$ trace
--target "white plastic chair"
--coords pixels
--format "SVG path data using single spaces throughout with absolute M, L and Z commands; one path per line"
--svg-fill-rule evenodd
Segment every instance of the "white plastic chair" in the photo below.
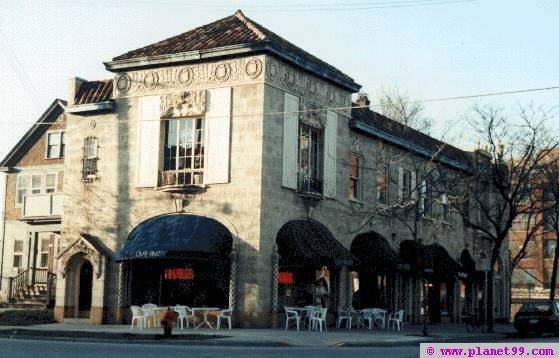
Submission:
M 364 309 L 359 312 L 358 319 L 358 330 L 362 324 L 363 328 L 367 328 L 372 331 L 373 321 L 373 310 L 371 309 Z M 366 326 L 365 322 L 369 322 Z
M 229 309 L 220 310 L 218 313 L 217 320 L 217 330 L 220 330 L 221 324 L 221 320 L 223 320 L 227 321 L 229 329 L 230 331 L 232 328 L 232 316 L 233 308 L 229 308 Z
M 309 328 L 309 330 L 314 329 L 312 330 L 317 330 L 317 323 L 318 325 L 321 333 L 323 330 L 323 324 L 324 326 L 324 330 L 327 331 L 326 320 L 327 312 L 327 308 L 316 309 L 315 311 L 312 315 L 310 319 Z
M 153 317 L 153 324 L 155 328 L 157 325 L 157 319 L 158 317 L 156 315 L 155 308 L 157 308 L 157 305 L 150 303 L 142 305 L 141 310 L 142 308 L 145 318 L 145 322 L 148 329 L 150 326 L 149 319 Z
M 299 315 L 297 311 L 293 310 L 288 307 L 285 307 L 286 319 L 286 323 L 285 330 L 287 330 L 289 325 L 289 323 L 292 319 L 293 320 L 296 322 L 296 326 L 298 332 L 300 328 L 300 321 L 301 317 Z
M 194 325 L 196 324 L 196 318 L 194 312 L 190 307 L 186 306 L 177 305 L 173 308 L 178 314 L 178 324 L 180 327 L 180 329 L 184 329 L 184 322 L 186 322 L 186 325 L 188 329 L 190 320 L 192 320 Z
M 391 325 L 393 330 L 395 330 L 397 326 L 398 332 L 399 330 L 400 332 L 403 327 L 403 320 L 404 310 L 400 310 L 391 314 L 388 320 L 388 329 L 389 331 L 391 327 Z
M 373 315 L 373 325 L 376 323 L 379 327 L 383 329 L 386 328 L 386 316 L 387 312 L 385 310 L 381 309 L 375 309 L 372 311 Z
M 137 321 L 137 325 L 139 330 L 143 329 L 143 328 L 145 324 L 145 317 L 142 312 L 141 308 L 137 306 L 132 306 L 130 307 L 132 314 L 132 320 L 130 329 L 133 329 L 134 326 L 134 322 Z
M 315 306 L 311 305 L 309 305 L 304 307 L 304 316 L 302 315 L 301 317 L 303 324 L 308 326 L 309 328 L 311 324 L 311 317 L 316 313 L 319 308 Z
M 351 310 L 340 310 L 338 313 L 338 317 L 336 325 L 336 328 L 340 328 L 341 325 L 344 320 L 346 323 L 346 327 L 347 329 L 351 329 L 352 325 L 352 314 Z

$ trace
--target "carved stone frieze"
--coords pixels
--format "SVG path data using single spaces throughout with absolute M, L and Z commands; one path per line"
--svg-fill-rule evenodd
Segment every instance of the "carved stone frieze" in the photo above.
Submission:
M 98 278 L 101 276 L 103 263 L 102 256 L 101 254 L 95 247 L 82 237 L 80 237 L 65 248 L 57 257 L 59 261 L 59 266 L 61 269 L 61 273 L 63 278 L 65 278 L 68 267 L 68 263 L 71 258 L 78 254 L 82 254 L 84 258 L 90 261 L 96 272 Z
M 165 94 L 161 96 L 160 107 L 160 112 L 161 118 L 176 118 L 183 117 L 202 116 L 205 114 L 206 100 L 206 90 L 201 90 L 199 91 L 185 91 Z
M 326 117 L 327 111 L 321 106 L 316 103 L 308 101 L 302 100 L 300 103 L 300 121 L 305 124 L 319 129 L 323 129 L 326 124 Z
M 263 80 L 262 62 L 263 56 L 257 56 L 214 62 L 189 65 L 175 66 L 157 69 L 144 70 L 115 74 L 116 91 L 115 96 L 120 97 L 135 95 L 141 95 L 160 92 L 167 90 L 186 89 L 190 87 L 206 87 L 214 85 L 227 84 L 241 84 L 258 80 Z
M 298 96 L 312 103 L 320 104 L 321 107 L 331 109 L 339 113 L 348 115 L 350 111 L 347 107 L 351 106 L 351 94 L 324 81 L 318 78 L 298 70 L 273 58 L 268 56 L 266 59 L 266 69 L 265 71 L 266 81 L 280 88 L 293 93 Z

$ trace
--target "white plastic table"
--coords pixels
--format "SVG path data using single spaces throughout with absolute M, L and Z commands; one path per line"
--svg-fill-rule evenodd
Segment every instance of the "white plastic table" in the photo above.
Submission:
M 219 311 L 219 307 L 193 307 L 191 308 L 194 314 L 197 312 L 202 312 L 203 316 L 203 320 L 199 325 L 195 327 L 196 330 L 205 324 L 211 329 L 213 329 L 213 327 L 209 321 L 208 320 L 208 314 L 211 312 L 215 311 Z

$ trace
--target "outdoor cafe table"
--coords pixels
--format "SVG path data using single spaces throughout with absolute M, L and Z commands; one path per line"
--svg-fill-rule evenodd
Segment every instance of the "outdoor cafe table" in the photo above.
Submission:
M 287 307 L 291 310 L 298 312 L 301 319 L 301 322 L 304 327 L 308 326 L 307 325 L 304 320 L 312 314 L 312 312 L 317 308 L 313 306 L 307 306 L 305 307 Z M 303 313 L 305 313 L 305 317 L 303 317 Z
M 203 320 L 199 325 L 194 328 L 197 329 L 203 325 L 205 324 L 211 329 L 213 329 L 213 327 L 208 320 L 208 314 L 211 312 L 215 311 L 219 311 L 219 307 L 192 307 L 191 309 L 195 315 L 196 312 L 201 312 L 203 315 Z

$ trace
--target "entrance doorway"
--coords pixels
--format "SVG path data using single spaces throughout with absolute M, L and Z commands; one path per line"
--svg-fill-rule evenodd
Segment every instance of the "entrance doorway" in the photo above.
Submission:
M 85 260 L 81 266 L 79 273 L 78 307 L 77 318 L 90 318 L 91 302 L 92 294 L 93 267 L 89 261 Z

